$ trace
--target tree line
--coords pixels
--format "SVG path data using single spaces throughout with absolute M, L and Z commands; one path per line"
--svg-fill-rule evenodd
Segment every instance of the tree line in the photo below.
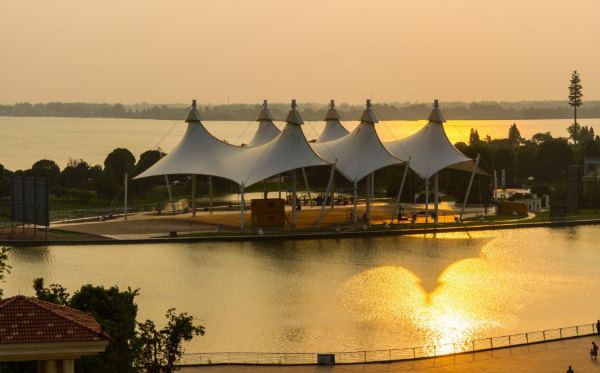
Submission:
M 30 104 L 26 102 L 12 105 L 0 105 L 0 116 L 35 117 L 83 117 L 178 120 L 185 116 L 189 106 L 181 104 L 173 105 L 139 105 L 72 103 L 62 103 L 58 102 Z M 557 102 L 553 108 L 529 102 L 525 106 L 494 102 L 479 102 L 465 103 L 459 102 L 445 105 L 443 109 L 448 119 L 459 120 L 567 119 L 573 115 L 567 103 Z M 199 105 L 199 110 L 204 120 L 254 120 L 262 107 L 257 104 L 237 104 L 215 105 Z M 428 117 L 432 105 L 423 103 L 374 103 L 373 108 L 381 120 L 418 120 Z M 322 120 L 328 108 L 327 105 L 305 104 L 299 109 L 306 120 L 315 121 Z M 364 109 L 364 105 L 350 105 L 342 102 L 337 108 L 343 120 L 358 120 Z M 600 118 L 600 101 L 589 101 L 579 105 L 579 118 Z M 268 105 L 276 121 L 284 120 L 289 108 L 288 103 L 274 103 Z

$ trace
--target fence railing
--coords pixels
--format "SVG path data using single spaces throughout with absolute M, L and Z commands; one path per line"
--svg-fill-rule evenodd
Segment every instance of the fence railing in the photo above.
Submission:
M 460 353 L 476 352 L 518 346 L 590 335 L 598 333 L 595 323 L 576 326 L 518 334 L 478 339 L 467 342 L 462 342 L 396 349 L 346 352 L 334 352 L 324 351 L 317 353 L 277 353 L 243 352 L 193 353 L 184 354 L 180 365 L 242 364 L 253 365 L 288 365 L 317 364 L 317 356 L 321 354 L 328 354 L 335 355 L 335 362 L 343 364 L 369 363 L 384 362 L 436 357 Z

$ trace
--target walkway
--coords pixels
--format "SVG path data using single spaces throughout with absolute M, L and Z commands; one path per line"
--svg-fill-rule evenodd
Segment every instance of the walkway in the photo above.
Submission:
M 370 372 L 392 372 L 417 371 L 425 373 L 484 372 L 505 373 L 524 372 L 533 373 L 566 372 L 570 364 L 575 373 L 592 372 L 600 372 L 600 361 L 591 361 L 589 353 L 592 341 L 599 345 L 600 339 L 597 335 L 577 338 L 516 347 L 431 359 L 388 363 L 354 364 L 350 365 L 268 366 L 252 366 L 228 365 L 193 367 L 182 368 L 181 373 L 195 373 L 199 372 L 220 373 L 244 372 L 251 373 L 301 373 L 326 372 L 347 373 Z

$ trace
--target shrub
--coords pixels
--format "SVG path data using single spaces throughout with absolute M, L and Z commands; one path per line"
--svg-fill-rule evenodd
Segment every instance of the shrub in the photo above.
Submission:
M 172 237 L 173 237 L 177 236 L 177 232 L 175 231 L 173 231 L 168 234 Z

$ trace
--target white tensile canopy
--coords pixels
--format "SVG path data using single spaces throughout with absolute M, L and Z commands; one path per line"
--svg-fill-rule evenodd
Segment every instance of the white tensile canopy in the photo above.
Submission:
M 247 147 L 252 147 L 262 145 L 274 139 L 280 132 L 278 128 L 273 124 L 273 118 L 267 106 L 267 100 L 264 100 L 263 106 L 257 120 L 259 123 L 259 127 L 252 140 L 248 143 Z
M 348 134 L 350 132 L 345 128 L 343 126 L 339 120 L 341 118 L 336 109 L 335 108 L 334 100 L 331 100 L 329 108 L 325 117 L 326 125 L 323 131 L 319 137 L 318 136 L 317 142 L 326 142 L 338 139 Z
M 428 118 L 429 122 L 420 130 L 414 134 L 406 138 L 397 141 L 387 142 L 383 142 L 386 148 L 399 159 L 406 161 L 411 157 L 410 168 L 414 170 L 421 178 L 428 179 L 439 171 L 445 168 L 449 168 L 467 171 L 471 172 L 474 167 L 474 162 L 471 158 L 467 157 L 455 148 L 449 140 L 444 129 L 443 123 L 446 121 L 438 107 L 436 99 L 435 107 Z M 478 170 L 479 173 L 485 174 L 485 172 Z
M 367 218 L 369 218 L 370 212 L 370 207 L 371 191 L 374 187 L 373 172 L 379 169 L 390 165 L 404 163 L 389 152 L 383 145 L 376 132 L 374 124 L 378 122 L 371 108 L 370 100 L 367 100 L 367 106 L 361 117 L 361 121 L 358 127 L 348 134 L 336 140 L 325 142 L 319 142 L 311 144 L 313 148 L 319 154 L 330 163 L 336 163 L 336 167 L 349 181 L 353 182 L 355 189 L 354 205 L 355 209 L 354 220 L 357 221 L 356 212 L 356 205 L 357 201 L 356 190 L 356 186 L 357 182 L 367 176 L 370 176 L 367 180 Z
M 428 119 L 429 121 L 423 128 L 416 133 L 406 138 L 396 141 L 383 143 L 387 149 L 398 158 L 405 161 L 409 161 L 409 167 L 426 181 L 426 216 L 428 216 L 428 181 L 430 177 L 434 176 L 434 193 L 435 219 L 437 223 L 438 203 L 438 172 L 445 168 L 457 169 L 487 175 L 487 173 L 478 168 L 476 162 L 464 155 L 453 146 L 446 135 L 443 124 L 446 120 L 439 109 L 438 101 L 435 99 L 433 109 Z M 473 175 L 467 193 L 467 198 L 473 179 Z M 398 202 L 402 191 L 402 186 L 398 195 Z M 466 202 L 466 197 L 463 205 L 462 216 Z
M 274 175 L 303 167 L 325 165 L 329 164 L 313 151 L 305 137 L 300 126 L 303 122 L 293 99 L 292 107 L 286 119 L 286 124 L 282 132 L 271 141 L 262 145 L 251 147 L 241 147 L 228 144 L 212 136 L 201 123 L 201 117 L 194 103 L 186 120 L 188 127 L 184 137 L 174 150 L 136 178 L 172 174 L 199 174 L 222 177 L 233 181 L 241 185 L 242 205 L 243 201 L 244 186 L 250 185 Z M 293 209 L 293 216 L 295 224 L 295 209 Z M 243 207 L 242 209 L 242 229 L 243 227 Z
M 287 171 L 308 166 L 325 165 L 329 164 L 312 150 L 299 126 L 302 122 L 295 107 L 290 113 L 295 112 L 291 120 L 300 119 L 300 124 L 296 121 L 287 121 L 286 125 L 281 133 L 271 141 L 262 145 L 253 147 L 241 147 L 228 144 L 218 139 L 209 133 L 202 124 L 200 114 L 194 106 L 187 117 L 188 128 L 183 138 L 174 150 L 136 178 L 170 174 L 199 174 L 223 177 L 242 185 L 251 185 L 268 177 Z

